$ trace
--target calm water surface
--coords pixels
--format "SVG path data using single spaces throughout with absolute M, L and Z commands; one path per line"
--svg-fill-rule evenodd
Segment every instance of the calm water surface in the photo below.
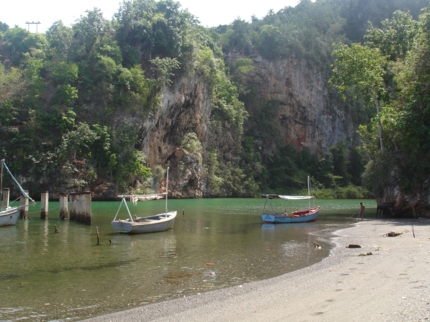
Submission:
M 331 245 L 329 241 L 330 233 L 353 223 L 351 216 L 358 213 L 359 200 L 320 200 L 316 203 L 322 207 L 317 222 L 300 224 L 262 224 L 260 215 L 265 199 L 193 199 L 189 200 L 169 200 L 169 210 L 178 210 L 174 229 L 164 232 L 136 235 L 121 234 L 111 229 L 110 223 L 119 207 L 119 202 L 92 202 L 93 226 L 88 226 L 71 221 L 59 221 L 59 202 L 49 202 L 49 220 L 40 220 L 40 204 L 29 208 L 29 220 L 19 220 L 15 227 L 0 227 L 0 285 L 2 292 L 0 304 L 0 321 L 30 320 L 35 321 L 72 321 L 160 301 L 273 277 L 313 264 L 328 256 Z M 164 200 L 128 204 L 131 212 L 138 215 L 149 215 L 164 211 Z M 365 200 L 367 214 L 374 213 L 375 201 Z M 285 208 L 285 201 L 273 200 L 274 207 L 280 210 Z M 313 241 L 323 246 L 323 250 L 315 250 Z M 291 209 L 303 202 L 289 202 Z M 97 245 L 96 227 L 100 234 L 100 245 Z M 126 217 L 125 208 L 120 213 L 122 218 Z M 55 234 L 55 224 L 60 231 Z

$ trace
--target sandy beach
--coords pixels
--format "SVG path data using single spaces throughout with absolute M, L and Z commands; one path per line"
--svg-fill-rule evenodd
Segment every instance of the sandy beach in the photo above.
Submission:
M 249 283 L 233 287 L 144 306 L 112 314 L 97 317 L 85 321 L 182 321 L 186 322 L 195 321 L 363 321 L 430 321 L 430 220 L 365 220 L 359 222 L 351 228 L 337 231 L 332 240 L 335 246 L 330 255 L 321 262 L 309 267 L 267 280 Z M 391 232 L 401 233 L 394 237 L 386 236 Z M 349 248 L 348 245 L 360 245 L 362 248 Z

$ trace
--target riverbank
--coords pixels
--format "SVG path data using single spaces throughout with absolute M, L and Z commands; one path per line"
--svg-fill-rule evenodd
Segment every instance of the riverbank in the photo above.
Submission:
M 86 321 L 188 321 L 262 321 L 426 321 L 430 320 L 430 220 L 404 220 L 398 221 L 376 220 L 365 220 L 359 222 L 353 227 L 336 232 L 333 241 L 336 245 L 328 258 L 312 266 L 268 280 L 254 282 L 234 287 L 158 303 L 94 318 Z M 386 236 L 391 232 L 401 233 L 394 237 Z M 360 245 L 362 248 L 347 248 L 348 245 Z

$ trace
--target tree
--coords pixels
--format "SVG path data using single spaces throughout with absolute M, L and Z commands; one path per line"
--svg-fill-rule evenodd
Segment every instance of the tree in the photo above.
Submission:
M 73 36 L 72 29 L 68 27 L 63 25 L 62 21 L 57 21 L 47 30 L 46 35 L 50 48 L 50 54 L 53 56 L 57 56 L 61 59 L 66 60 L 71 52 L 69 52 L 72 42 Z
M 281 32 L 278 27 L 271 25 L 263 25 L 259 34 L 258 49 L 260 53 L 264 56 L 269 59 L 274 59 L 278 58 L 282 53 L 283 46 L 281 45 L 285 42 Z
M 8 30 L 9 28 L 9 27 L 6 23 L 0 22 L 0 32 L 4 32 Z
M 370 48 L 356 43 L 349 46 L 341 44 L 332 52 L 335 60 L 332 65 L 333 75 L 328 82 L 338 90 L 344 100 L 346 97 L 346 92 L 353 87 L 353 99 L 355 100 L 360 98 L 364 99 L 367 106 L 374 105 L 377 115 L 380 111 L 379 102 L 379 98 L 385 91 L 384 77 L 386 74 L 386 68 L 388 63 L 386 57 L 382 55 L 378 48 Z M 381 151 L 383 152 L 382 124 L 378 118 L 379 139 Z
M 367 46 L 371 48 L 379 48 L 383 56 L 388 56 L 391 61 L 395 61 L 399 59 L 404 59 L 408 51 L 411 49 L 418 31 L 418 22 L 414 20 L 410 14 L 401 11 L 397 11 L 393 13 L 393 18 L 389 20 L 387 19 L 382 22 L 383 27 L 382 29 L 376 28 L 369 22 L 369 26 L 365 36 Z

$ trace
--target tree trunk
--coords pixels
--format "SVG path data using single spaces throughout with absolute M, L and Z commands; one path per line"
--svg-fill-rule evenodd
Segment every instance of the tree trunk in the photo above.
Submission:
M 379 138 L 380 142 L 381 152 L 384 152 L 383 146 L 382 133 L 382 125 L 378 116 L 378 126 Z M 375 97 L 374 101 L 377 113 L 377 117 L 379 113 L 379 104 L 377 99 Z

